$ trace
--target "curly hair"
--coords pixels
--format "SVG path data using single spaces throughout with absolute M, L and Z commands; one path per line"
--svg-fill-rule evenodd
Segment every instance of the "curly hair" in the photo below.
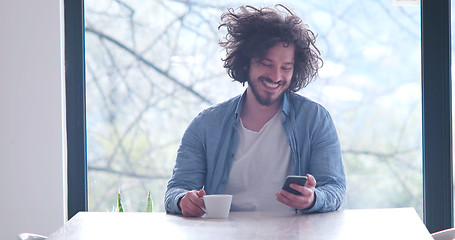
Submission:
M 239 82 L 243 83 L 248 80 L 248 70 L 250 65 L 251 59 L 258 58 L 264 58 L 268 50 L 273 47 L 278 43 L 293 44 L 295 48 L 294 71 L 289 90 L 295 92 L 307 86 L 318 74 L 318 69 L 322 66 L 323 62 L 320 51 L 315 45 L 316 36 L 300 18 L 285 6 L 278 4 L 275 8 L 267 7 L 257 8 L 250 6 L 241 6 L 237 9 L 229 8 L 228 11 L 221 16 L 221 23 L 218 28 L 226 27 L 227 31 L 226 35 L 219 43 L 226 51 L 226 58 L 222 59 L 230 77 Z M 285 9 L 280 11 L 279 7 Z

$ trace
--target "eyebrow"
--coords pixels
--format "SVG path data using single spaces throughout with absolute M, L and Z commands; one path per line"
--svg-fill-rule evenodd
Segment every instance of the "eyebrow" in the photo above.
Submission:
M 275 62 L 274 61 L 265 57 L 261 60 L 259 58 L 259 61 L 263 61 L 266 60 L 271 62 Z M 294 65 L 294 62 L 285 62 L 284 65 Z

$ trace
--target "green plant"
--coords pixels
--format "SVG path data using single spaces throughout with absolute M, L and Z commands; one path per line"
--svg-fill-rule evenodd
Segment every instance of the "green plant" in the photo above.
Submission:
M 151 194 L 151 191 L 148 191 L 146 205 L 145 211 L 148 212 L 153 212 L 153 202 Z M 119 190 L 117 197 L 117 211 L 119 212 L 123 212 L 125 211 L 122 204 L 121 199 L 121 194 Z
M 153 203 L 151 195 L 151 191 L 148 191 L 147 198 L 146 212 L 153 212 Z
M 124 212 L 123 206 L 121 202 L 121 195 L 119 190 L 117 198 L 117 206 L 118 212 Z

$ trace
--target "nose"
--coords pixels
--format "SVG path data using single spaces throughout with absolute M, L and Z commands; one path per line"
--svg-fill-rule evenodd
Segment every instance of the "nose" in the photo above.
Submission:
M 280 68 L 276 67 L 275 67 L 271 69 L 269 73 L 269 77 L 273 82 L 277 82 L 281 80 L 280 77 L 281 79 L 281 72 Z

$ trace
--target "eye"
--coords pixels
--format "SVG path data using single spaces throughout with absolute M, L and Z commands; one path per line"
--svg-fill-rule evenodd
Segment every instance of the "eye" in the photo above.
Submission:
M 261 65 L 268 67 L 271 67 L 272 65 L 272 64 L 264 62 L 261 62 Z
M 292 71 L 293 70 L 293 66 L 285 66 L 287 67 L 282 67 L 282 70 L 287 71 Z

